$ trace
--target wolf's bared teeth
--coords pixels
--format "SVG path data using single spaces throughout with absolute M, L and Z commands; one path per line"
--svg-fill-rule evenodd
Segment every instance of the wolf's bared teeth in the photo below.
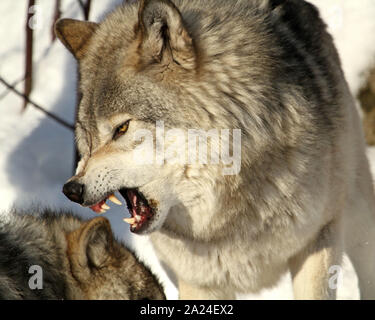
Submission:
M 137 215 L 135 215 L 135 220 L 138 222 L 140 222 L 142 218 L 141 216 Z
M 108 199 L 112 202 L 118 205 L 122 205 L 122 203 L 113 193 Z
M 111 208 L 106 204 L 104 203 L 101 207 L 101 209 L 108 210 Z
M 136 219 L 134 218 L 127 218 L 123 220 L 125 221 L 123 222 L 129 223 L 127 224 L 134 225 L 136 223 Z

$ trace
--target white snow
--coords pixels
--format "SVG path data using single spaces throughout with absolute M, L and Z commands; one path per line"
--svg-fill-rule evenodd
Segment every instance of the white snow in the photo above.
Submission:
M 87 217 L 96 216 L 89 210 L 70 203 L 61 192 L 63 183 L 70 177 L 73 171 L 73 134 L 31 106 L 21 114 L 22 100 L 14 94 L 8 92 L 4 86 L 0 84 L 0 209 L 4 215 L 10 207 L 25 208 L 47 206 L 58 209 L 65 208 Z M 76 70 L 75 61 L 57 40 L 51 46 L 51 32 L 50 25 L 52 20 L 54 1 L 48 0 L 39 0 L 38 17 L 34 38 L 34 88 L 30 99 L 71 123 L 74 119 Z M 375 0 L 311 0 L 321 11 L 333 35 L 341 56 L 344 70 L 353 93 L 356 93 L 364 78 L 364 74 L 375 58 Z M 23 78 L 24 69 L 25 25 L 27 5 L 27 0 L 0 0 L 0 44 L 0 75 L 12 84 Z M 115 206 L 106 215 L 110 220 L 117 237 L 133 248 L 161 279 L 166 287 L 167 297 L 176 300 L 178 292 L 161 267 L 147 238 L 130 234 L 129 227 L 121 220 L 126 216 L 125 209 Z M 244 299 L 292 299 L 290 276 L 286 275 L 277 287 L 271 290 L 265 290 L 255 295 L 238 295 Z M 340 299 L 358 299 L 357 279 L 349 261 L 345 257 L 343 281 L 338 293 Z M 117 0 L 93 0 L 91 20 L 96 21 L 121 1 Z M 83 19 L 82 15 L 76 0 L 62 0 L 64 17 Z M 375 150 L 369 149 L 372 168 L 375 173 Z M 16 88 L 23 91 L 23 83 L 19 83 Z

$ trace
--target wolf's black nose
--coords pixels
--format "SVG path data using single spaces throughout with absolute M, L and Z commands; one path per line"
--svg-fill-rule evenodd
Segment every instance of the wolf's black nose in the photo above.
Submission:
M 83 202 L 84 185 L 81 184 L 74 181 L 73 181 L 66 183 L 63 188 L 63 192 L 70 200 L 79 204 L 82 204 L 84 201 Z

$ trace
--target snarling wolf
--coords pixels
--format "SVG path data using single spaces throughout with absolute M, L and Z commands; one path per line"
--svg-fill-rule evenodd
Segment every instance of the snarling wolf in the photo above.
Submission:
M 134 254 L 122 244 L 114 239 L 109 222 L 106 218 L 100 217 L 85 221 L 69 213 L 56 214 L 47 210 L 40 214 L 32 215 L 15 211 L 0 219 L 0 300 L 59 300 L 116 299 L 133 300 L 150 299 L 154 300 L 165 299 L 162 287 L 149 270 L 138 260 Z
M 159 258 L 177 277 L 181 299 L 232 299 L 236 292 L 255 292 L 274 285 L 286 271 L 291 270 L 295 299 L 335 299 L 335 286 L 331 284 L 331 272 L 340 265 L 344 250 L 348 253 L 357 271 L 362 298 L 375 298 L 375 213 L 374 192 L 359 118 L 342 70 L 338 54 L 317 9 L 303 0 L 143 0 L 134 4 L 121 6 L 99 23 L 62 19 L 56 25 L 57 36 L 76 58 L 79 65 L 79 107 L 75 138 L 82 158 L 75 173 L 62 190 L 73 201 L 101 213 L 108 209 L 107 199 L 117 201 L 113 194 L 118 190 L 126 201 L 131 217 L 127 221 L 136 234 L 150 234 Z M 160 151 L 174 149 L 182 157 L 185 150 L 178 149 L 181 135 L 169 140 L 156 129 L 161 121 L 166 130 L 184 132 L 193 129 L 208 133 L 212 130 L 229 131 L 232 138 L 235 129 L 241 131 L 241 167 L 236 174 L 222 175 L 227 163 L 175 161 L 172 151 L 166 161 L 158 161 Z M 235 143 L 208 138 L 206 148 L 219 154 L 228 142 L 230 150 L 235 150 Z M 145 148 L 145 154 L 153 160 L 147 164 L 134 154 L 146 143 L 153 152 Z M 142 132 L 154 132 L 153 139 L 139 138 Z

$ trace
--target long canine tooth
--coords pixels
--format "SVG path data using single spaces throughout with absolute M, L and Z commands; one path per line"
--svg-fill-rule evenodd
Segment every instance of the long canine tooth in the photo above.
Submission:
M 125 221 L 125 222 L 131 225 L 132 225 L 136 223 L 136 219 L 134 218 L 128 218 L 123 220 Z
M 105 210 L 109 210 L 111 208 L 106 204 L 105 203 L 100 207 Z
M 142 216 L 136 215 L 135 218 L 136 221 L 139 222 L 140 222 L 142 218 L 140 217 Z
M 111 195 L 108 199 L 114 203 L 118 205 L 122 205 L 122 203 L 115 195 Z

